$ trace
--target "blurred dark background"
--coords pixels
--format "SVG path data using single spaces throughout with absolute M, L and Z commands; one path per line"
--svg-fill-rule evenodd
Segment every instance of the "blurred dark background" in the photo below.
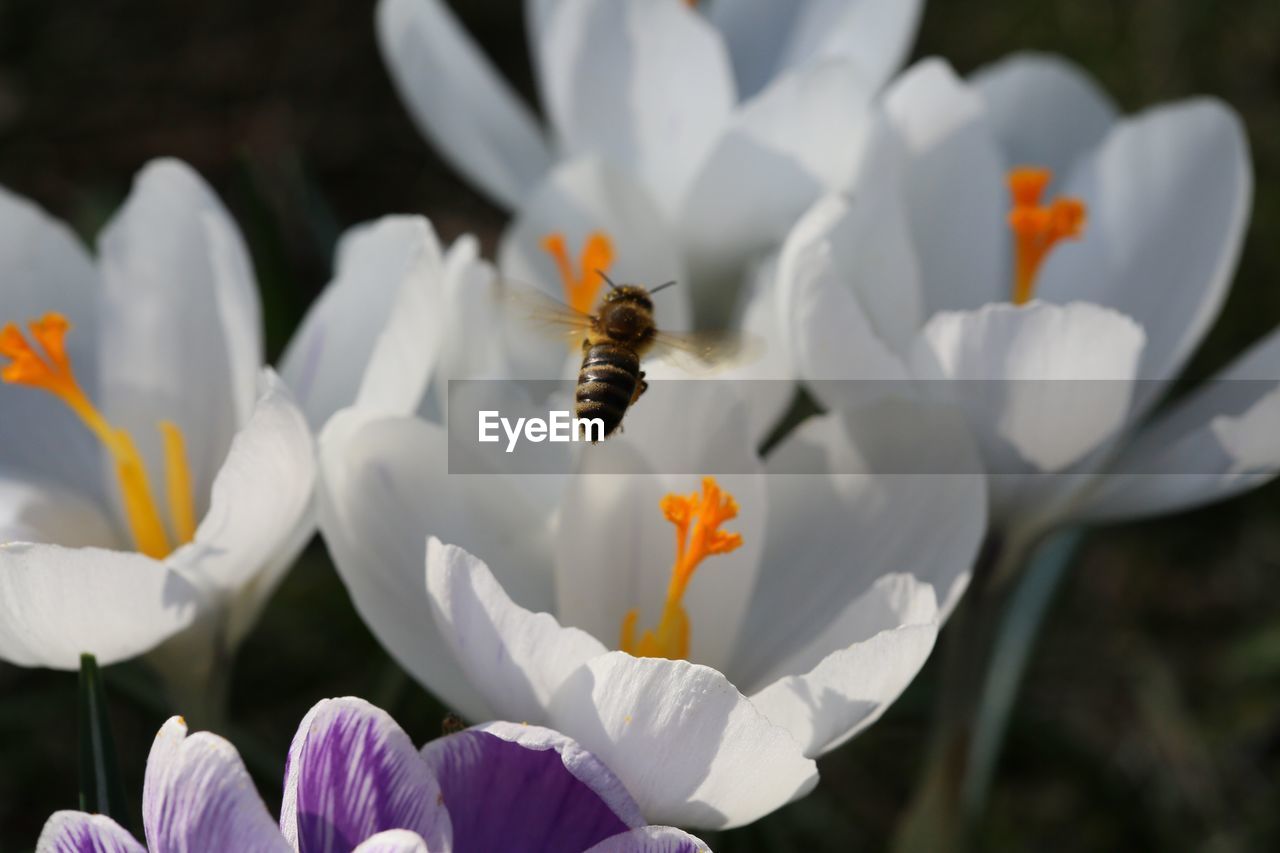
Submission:
M 0 0 L 0 184 L 32 198 L 91 237 L 121 199 L 135 171 L 150 157 L 173 154 L 195 165 L 222 195 L 248 236 L 259 274 L 273 356 L 327 278 L 333 241 L 351 223 L 393 212 L 424 212 L 447 239 L 470 230 L 492 249 L 503 218 L 438 160 L 414 130 L 392 90 L 374 43 L 371 2 L 344 0 L 191 0 L 183 4 L 117 0 Z M 1011 729 L 980 846 L 988 850 L 1276 850 L 1280 843 L 1280 489 L 1275 485 L 1240 500 L 1173 518 L 1092 533 L 1048 616 Z M 1126 109 L 1203 92 L 1218 95 L 1244 115 L 1258 177 L 1253 220 L 1237 281 L 1224 315 L 1191 368 L 1203 377 L 1280 320 L 1280 12 L 1277 0 L 936 0 L 927 9 L 916 55 L 941 54 L 964 73 L 1018 48 L 1062 52 L 1091 70 Z M 267 804 L 278 807 L 284 751 L 299 719 L 318 698 L 355 693 L 389 709 L 419 742 L 439 732 L 443 710 L 388 660 L 354 613 L 321 545 L 312 544 L 242 651 L 232 690 L 233 737 L 252 766 Z M 707 839 L 724 850 L 876 850 L 884 847 L 922 760 L 936 677 L 932 664 L 888 715 L 867 733 L 822 761 L 823 782 L 815 794 L 754 826 Z M 77 807 L 75 675 L 0 666 L 0 852 L 30 849 L 50 811 Z M 150 739 L 169 711 L 156 704 L 142 667 L 127 664 L 105 671 L 127 789 L 136 809 Z M 518 0 L 454 0 L 454 7 L 494 60 L 528 94 L 531 89 Z

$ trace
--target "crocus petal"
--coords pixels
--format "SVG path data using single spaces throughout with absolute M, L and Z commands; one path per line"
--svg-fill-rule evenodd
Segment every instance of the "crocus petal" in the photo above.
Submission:
M 426 534 L 433 533 L 460 542 L 503 567 L 505 579 L 521 601 L 535 607 L 549 608 L 552 597 L 546 509 L 528 492 L 533 478 L 492 475 L 450 476 L 446 428 L 413 418 L 368 419 L 357 411 L 344 411 L 332 420 L 320 438 L 322 478 L 319 503 L 321 530 L 341 576 L 358 611 L 390 654 L 414 677 L 463 714 L 474 719 L 492 718 L 489 708 L 448 653 L 434 622 L 422 576 Z
M 498 716 L 537 723 L 547 722 L 549 702 L 572 673 L 588 660 L 607 651 L 597 639 L 578 629 L 564 628 L 548 613 L 533 613 L 514 604 L 483 562 L 455 545 L 445 545 L 433 536 L 427 540 L 426 576 L 434 617 L 461 667 Z
M 51 311 L 62 313 L 71 323 L 74 329 L 66 338 L 66 349 L 88 394 L 97 393 L 97 320 L 94 309 L 99 279 L 86 250 L 69 228 L 26 199 L 0 188 L 0 276 L 5 284 L 0 291 L 0 326 L 9 323 L 24 324 Z M 97 441 L 58 399 L 34 389 L 0 382 L 0 469 L 42 479 L 51 479 L 90 495 L 105 495 L 101 451 Z
M 710 848 L 700 839 L 675 827 L 663 826 L 647 826 L 630 830 L 600 842 L 588 849 L 585 853 L 709 853 Z
M 1042 471 L 1059 471 L 1082 458 L 1114 434 L 1125 421 L 1133 390 L 1133 380 L 1145 340 L 1142 328 L 1118 312 L 1082 302 L 1063 306 L 1035 303 L 1019 307 L 1006 303 L 987 306 L 977 311 L 938 314 L 926 325 L 916 352 L 917 375 L 927 376 L 936 365 L 941 378 L 979 381 L 944 383 L 930 387 L 950 393 L 967 413 L 994 473 L 1019 473 L 1018 458 Z
M 780 243 L 788 228 L 827 189 L 840 185 L 851 175 L 858 156 L 858 141 L 874 91 L 851 62 L 831 61 L 785 75 L 736 113 L 691 186 L 681 213 L 681 235 L 693 257 L 698 280 L 736 278 L 753 256 Z
M 262 372 L 260 397 L 247 424 L 235 435 L 224 463 L 213 484 L 209 510 L 197 528 L 194 541 L 171 555 L 166 562 L 204 586 L 230 595 L 251 581 L 295 535 L 295 528 L 311 521 L 307 515 L 315 482 L 315 449 L 306 420 L 277 376 L 269 368 Z
M 67 810 L 55 812 L 46 822 L 36 845 L 36 853 L 146 853 L 145 848 L 126 831 L 107 816 Z
M 884 169 L 898 169 L 922 276 L 926 316 L 942 310 L 969 309 L 1008 298 L 1007 268 L 1009 255 L 1006 219 L 1008 206 L 1003 162 L 982 99 L 960 81 L 946 63 L 935 59 L 920 62 L 901 75 L 884 95 L 885 121 L 899 139 L 899 149 L 889 145 L 872 146 L 850 191 L 856 196 L 863 182 Z
M 302 720 L 289 750 L 280 823 L 281 833 L 301 853 L 345 853 L 373 834 L 392 829 L 407 829 L 417 833 L 431 848 L 446 849 L 451 838 L 449 816 L 437 782 L 404 731 L 386 712 L 359 698 L 347 697 L 319 701 Z
M 905 575 L 886 575 L 876 580 L 873 589 L 853 602 L 804 649 L 789 659 L 776 662 L 774 671 L 786 673 L 750 698 L 753 704 L 774 722 L 790 730 L 809 756 L 816 757 L 848 740 L 880 717 L 910 683 L 929 657 L 940 625 L 932 586 Z
M 1280 332 L 1273 332 L 1203 387 L 1144 427 L 1109 467 L 1108 475 L 1079 511 L 1090 520 L 1119 520 L 1170 512 L 1220 500 L 1266 482 L 1280 471 Z
M 1174 377 L 1219 312 L 1236 265 L 1251 206 L 1253 180 L 1244 129 L 1237 115 L 1221 102 L 1199 99 L 1154 109 L 1119 124 L 1094 156 L 1082 163 L 1064 189 L 1086 200 L 1089 222 L 1082 240 L 1057 249 L 1043 268 L 1037 292 L 1045 299 L 1060 301 L 1076 299 L 1108 306 L 1133 318 L 1144 328 L 1148 339 L 1138 373 L 1141 379 L 1164 380 Z M 1153 401 L 1162 384 L 1151 381 L 1138 390 L 1139 409 Z
M 1065 181 L 1078 160 L 1101 142 L 1117 119 L 1117 109 L 1111 99 L 1082 69 L 1061 57 L 1031 52 L 1015 54 L 980 69 L 971 76 L 969 83 L 983 99 L 1008 167 L 1027 165 L 1049 168 L 1060 181 Z
M 432 741 L 422 748 L 422 758 L 438 780 L 453 827 L 455 848 L 470 850 L 526 849 L 583 850 L 604 839 L 645 823 L 641 811 L 616 776 L 600 761 L 568 737 L 542 727 L 498 721 Z
M 119 548 L 122 543 L 110 520 L 103 514 L 101 505 L 90 498 L 55 482 L 40 482 L 0 475 L 0 543 L 25 542 L 56 544 L 66 547 L 86 547 Z
M 804 3 L 778 3 L 771 0 L 707 0 L 706 16 L 722 33 L 729 48 L 740 93 L 745 97 L 755 94 L 782 72 L 838 55 L 856 62 L 872 86 L 877 88 L 898 70 L 914 37 L 923 4 L 920 0 L 810 0 Z
M 772 724 L 717 670 L 683 661 L 632 657 L 620 651 L 592 658 L 575 671 L 556 694 L 551 723 L 590 750 L 617 774 L 650 820 L 697 827 L 726 828 L 750 822 L 807 793 L 817 782 L 817 770 L 787 731 Z
M 235 748 L 225 739 L 204 731 L 190 736 L 182 717 L 172 717 L 159 730 L 148 758 L 143 795 L 143 821 L 149 850 L 153 853 L 200 853 L 217 850 L 233 850 L 248 853 L 286 853 L 291 850 L 264 805 Z
M 361 842 L 358 846 L 354 848 L 353 853 L 430 853 L 427 843 L 418 835 L 411 831 L 400 829 L 394 829 L 378 833 Z
M 663 210 L 674 213 L 688 184 L 724 127 L 736 98 L 727 54 L 717 32 L 696 13 L 676 0 L 564 0 L 552 11 L 542 50 L 545 104 L 568 157 L 599 156 L 626 170 L 648 188 Z
M 440 245 L 428 220 L 415 216 L 390 216 L 349 229 L 340 240 L 336 254 L 336 275 L 310 310 L 284 353 L 280 370 L 316 431 L 337 411 L 353 404 L 360 395 L 367 405 L 396 408 L 401 415 L 415 410 L 438 340 L 434 306 L 443 265 Z M 417 334 L 409 335 L 403 330 L 411 324 Z
M 213 192 L 193 170 L 175 159 L 150 162 L 137 176 L 129 198 L 99 235 L 103 303 L 100 319 L 100 409 L 115 426 L 128 430 L 153 472 L 164 470 L 159 421 L 172 421 L 183 431 L 198 517 L 206 510 L 208 493 L 235 431 L 253 404 L 253 381 L 262 362 L 261 329 L 253 322 L 258 315 L 255 284 L 244 278 L 250 268 L 237 229 Z
M 138 554 L 90 548 L 67 548 L 54 545 L 11 543 L 0 546 L 0 659 L 23 666 L 77 669 L 81 653 L 93 653 L 103 665 L 138 656 L 192 623 L 204 601 L 195 586 L 159 562 Z
M 377 38 L 393 80 L 417 127 L 458 170 L 501 205 L 516 206 L 551 163 L 552 155 L 533 114 L 486 58 L 441 0 L 381 0 L 377 10 Z

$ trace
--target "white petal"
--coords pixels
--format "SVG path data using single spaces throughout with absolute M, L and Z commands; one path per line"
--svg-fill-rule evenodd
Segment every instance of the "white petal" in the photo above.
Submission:
M 316 476 L 315 448 L 306 420 L 277 376 L 269 368 L 263 371 L 261 395 L 247 424 L 237 433 L 213 484 L 209 510 L 197 528 L 194 541 L 176 551 L 166 562 L 206 588 L 232 596 L 252 581 L 283 549 L 297 541 L 299 524 L 310 521 L 309 512 Z
M 938 314 L 926 326 L 916 351 L 917 375 L 927 375 L 934 361 L 945 379 L 976 380 L 943 386 L 968 414 L 994 474 L 1018 473 L 1018 459 L 1042 471 L 1059 471 L 1082 458 L 1114 434 L 1126 418 L 1134 386 L 1133 380 L 1145 340 L 1142 328 L 1116 311 L 1085 303 L 1058 306 L 1035 302 L 1019 308 L 1006 303 L 988 306 L 978 311 Z
M 637 828 L 604 840 L 588 849 L 585 853 L 709 853 L 710 849 L 702 840 L 677 828 L 666 826 L 646 826 Z
M 1060 181 L 1065 181 L 1076 162 L 1100 143 L 1117 119 L 1117 108 L 1107 94 L 1079 66 L 1055 55 L 1027 52 L 1014 54 L 980 69 L 971 76 L 969 83 L 983 99 L 989 116 L 1002 148 L 1004 163 L 1010 167 L 1025 165 L 1049 168 Z
M 1080 511 L 1087 519 L 1118 520 L 1176 511 L 1226 498 L 1272 479 L 1280 466 L 1280 332 L 1273 332 L 1204 386 L 1144 427 L 1110 466 L 1106 478 Z
M 695 276 L 700 283 L 708 276 L 718 280 L 736 279 L 754 255 L 779 245 L 787 230 L 824 190 L 840 185 L 850 177 L 858 156 L 858 141 L 868 118 L 868 104 L 875 93 L 852 62 L 830 61 L 787 74 L 738 110 L 687 193 L 681 216 L 681 235 L 694 257 Z
M 590 660 L 572 674 L 554 698 L 553 725 L 589 749 L 618 775 L 651 821 L 696 827 L 725 828 L 748 823 L 807 793 L 818 781 L 814 763 L 803 757 L 791 734 L 772 724 L 716 670 L 682 661 L 634 657 L 616 651 Z
M 914 678 L 930 654 L 940 625 L 932 587 L 907 575 L 886 575 L 877 580 L 872 589 L 854 601 L 801 652 L 776 664 L 777 679 L 751 698 L 752 703 L 774 722 L 790 730 L 809 756 L 815 757 L 843 743 L 878 719 Z
M 1006 221 L 1008 205 L 1003 164 L 983 100 L 961 82 L 947 64 L 939 60 L 926 60 L 905 71 L 883 96 L 887 124 L 899 137 L 900 151 L 890 145 L 872 146 L 860 176 L 851 187 L 853 194 L 882 169 L 899 169 L 923 283 L 926 316 L 941 310 L 974 308 L 1007 298 L 1008 235 Z
M 1042 271 L 1038 294 L 1048 300 L 1078 299 L 1109 306 L 1133 318 L 1145 329 L 1148 340 L 1138 374 L 1141 378 L 1161 380 L 1174 377 L 1219 312 L 1233 274 L 1249 216 L 1253 179 L 1244 131 L 1237 114 L 1220 102 L 1202 99 L 1159 108 L 1118 124 L 1094 157 L 1080 164 L 1065 190 L 1086 200 L 1089 220 L 1083 240 L 1057 248 Z M 1141 388 L 1139 406 L 1151 402 L 1161 383 L 1152 382 Z
M 936 406 L 902 401 L 884 401 L 844 413 L 809 419 L 785 439 L 769 456 L 767 481 L 771 511 L 762 570 L 730 674 L 750 694 L 782 675 L 803 673 L 828 654 L 898 623 L 874 623 L 869 630 L 847 633 L 849 607 L 886 575 L 906 574 L 932 587 L 931 598 L 940 604 L 939 622 L 952 610 L 967 585 L 970 570 L 986 529 L 986 497 L 980 465 L 963 421 Z M 831 644 L 832 630 L 845 640 Z
M 115 426 L 128 430 L 148 464 L 154 481 L 163 469 L 161 436 L 156 423 L 173 420 L 184 434 L 198 516 L 206 509 L 210 486 L 238 426 L 252 405 L 253 384 L 261 359 L 260 329 L 244 326 L 257 316 L 256 291 L 251 280 L 242 279 L 249 267 L 236 227 L 212 191 L 192 169 L 176 160 L 154 160 L 137 175 L 130 197 L 99 235 L 103 304 L 100 329 L 101 411 Z M 153 482 L 153 488 L 163 494 L 162 482 Z
M 639 609 L 637 632 L 655 627 L 661 618 L 674 557 L 674 529 L 660 511 L 663 495 L 699 493 L 703 475 L 715 474 L 720 487 L 736 498 L 740 514 L 723 528 L 743 534 L 743 545 L 733 552 L 709 558 L 698 570 L 682 601 L 690 622 L 690 660 L 723 669 L 733 651 L 760 565 L 768 513 L 764 486 L 742 400 L 732 400 L 728 385 L 657 381 L 628 417 L 627 432 L 589 454 L 566 486 L 559 520 L 556 568 L 557 614 L 565 624 L 579 627 L 612 644 L 617 641 L 622 620 L 630 609 Z
M 93 546 L 111 548 L 125 545 L 98 503 L 91 498 L 57 483 L 19 479 L 0 474 L 0 543 L 21 541 L 61 545 L 67 547 Z
M 418 680 L 472 720 L 488 718 L 488 708 L 448 653 L 432 616 L 423 574 L 426 535 L 435 534 L 455 541 L 499 565 L 521 603 L 547 608 L 552 600 L 546 507 L 535 502 L 525 481 L 542 479 L 483 475 L 449 476 L 447 434 L 444 427 L 410 418 L 368 420 L 355 412 L 342 412 L 332 420 L 320 438 L 322 478 L 319 503 L 321 531 L 356 608 L 389 653 Z
M 563 628 L 549 613 L 533 613 L 514 604 L 483 562 L 456 546 L 443 544 L 434 536 L 427 540 L 426 572 L 433 613 L 459 664 L 499 718 L 547 724 L 549 703 L 566 679 L 584 663 L 607 650 L 593 636 L 574 628 Z
M 313 429 L 318 430 L 333 413 L 354 403 L 359 396 L 364 404 L 406 415 L 415 409 L 438 345 L 440 330 L 435 323 L 444 265 L 440 246 L 429 221 L 417 216 L 390 216 L 352 228 L 343 234 L 336 253 L 336 274 L 304 319 L 282 357 L 281 372 L 298 399 Z
M 378 42 L 393 79 L 418 128 L 457 169 L 500 204 L 515 207 L 551 164 L 552 154 L 534 115 L 485 57 L 443 2 L 436 0 L 381 0 L 377 10 Z
M 829 57 L 846 57 L 857 63 L 874 89 L 884 85 L 900 68 L 911 48 L 924 6 L 923 0 L 806 0 L 801 9 L 780 60 L 779 70 L 797 67 Z
M 675 212 L 691 179 L 723 129 L 736 98 L 726 50 L 717 33 L 698 14 L 675 0 L 563 0 L 553 12 L 542 49 L 546 105 L 568 157 L 599 156 L 626 170 L 646 187 L 664 211 Z
M 353 853 L 431 853 L 426 843 L 420 835 L 409 830 L 395 829 L 377 833 L 364 840 L 354 849 Z
M 788 36 L 794 30 L 797 18 L 802 10 L 802 3 L 779 3 L 774 0 L 706 0 L 700 5 L 708 19 L 721 33 L 729 51 L 740 97 L 744 99 L 753 96 L 768 85 L 776 75 L 778 64 Z
M 0 188 L 0 273 L 4 283 L 0 291 L 0 327 L 11 322 L 21 325 L 50 311 L 61 313 L 73 324 L 64 344 L 86 392 L 93 398 L 97 389 L 97 336 L 96 297 L 99 287 L 97 273 L 82 244 L 69 228 L 26 199 Z M 0 383 L 0 470 L 53 480 L 90 495 L 105 495 L 100 444 L 62 402 L 36 389 Z
M 93 653 L 103 665 L 135 657 L 192 624 L 204 600 L 186 579 L 156 561 L 135 553 L 20 543 L 0 544 L 0 659 L 19 665 L 76 670 L 81 653 Z

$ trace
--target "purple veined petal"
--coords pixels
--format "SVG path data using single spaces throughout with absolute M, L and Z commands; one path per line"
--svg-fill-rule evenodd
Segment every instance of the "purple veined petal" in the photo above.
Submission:
M 363 841 L 384 830 L 405 829 L 418 833 L 431 849 L 446 849 L 450 836 L 449 819 L 438 786 L 406 734 L 387 713 L 359 698 L 324 699 L 312 708 L 300 724 L 289 752 L 279 829 L 300 853 L 347 853 Z
M 674 827 L 664 826 L 647 826 L 630 830 L 611 837 L 589 848 L 585 853 L 709 853 L 710 847 L 699 838 Z
M 150 853 L 203 853 L 234 850 L 240 853 L 289 853 L 290 849 L 271 818 L 235 748 L 223 738 L 203 731 L 188 737 L 186 722 L 174 716 L 159 730 L 148 757 L 143 796 L 143 821 Z
M 638 806 L 614 774 L 592 754 L 564 735 L 541 727 L 498 721 L 430 742 L 422 749 L 422 757 L 437 779 L 453 826 L 454 853 L 493 850 L 515 851 L 580 850 L 645 823 Z
M 146 853 L 146 849 L 126 831 L 107 816 L 67 810 L 55 812 L 46 822 L 36 845 L 36 853 Z
M 378 833 L 362 842 L 352 853 L 431 853 L 425 841 L 416 833 L 409 830 L 395 829 Z

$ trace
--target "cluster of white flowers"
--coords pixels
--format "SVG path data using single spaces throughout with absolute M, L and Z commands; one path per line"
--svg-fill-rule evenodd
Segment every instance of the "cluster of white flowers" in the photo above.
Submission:
M 258 290 L 240 232 L 207 185 L 182 163 L 149 163 L 90 256 L 66 227 L 11 193 L 0 204 L 0 659 L 25 666 L 75 668 L 83 651 L 107 663 L 147 654 L 185 697 L 230 656 L 317 525 L 358 612 L 400 666 L 469 720 L 521 720 L 564 732 L 611 767 L 651 822 L 722 828 L 752 821 L 812 789 L 818 757 L 872 724 L 916 676 L 965 588 L 984 540 L 1031 539 L 1068 520 L 1125 519 L 1197 505 L 1264 483 L 1280 468 L 1280 332 L 1273 332 L 1199 392 L 1155 408 L 1223 306 L 1248 221 L 1253 179 L 1243 129 L 1229 106 L 1199 98 L 1124 117 L 1086 75 L 1060 58 L 1016 55 L 962 80 L 939 59 L 900 72 L 923 5 L 905 0 L 527 0 L 529 42 L 545 127 L 490 65 L 440 0 L 381 0 L 375 26 L 390 72 L 418 126 L 456 168 L 513 215 L 492 265 L 469 236 L 444 247 L 424 218 L 397 215 L 351 229 L 339 242 L 333 279 L 297 332 L 276 373 L 264 365 Z M 693 400 L 654 389 L 627 415 L 626 432 L 597 447 L 565 448 L 562 474 L 451 473 L 447 387 L 451 379 L 572 378 L 563 350 L 525 338 L 500 296 L 518 280 L 589 311 L 604 284 L 598 270 L 622 281 L 681 283 L 656 301 L 660 329 L 728 324 L 763 341 L 763 355 L 727 375 L 761 382 L 745 394 L 720 381 Z M 759 453 L 802 385 L 823 408 Z

